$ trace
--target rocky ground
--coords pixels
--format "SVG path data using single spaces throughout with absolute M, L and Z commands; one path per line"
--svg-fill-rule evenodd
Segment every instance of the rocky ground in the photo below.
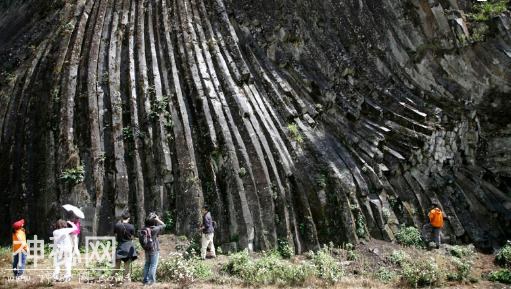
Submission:
M 353 251 L 334 247 L 331 252 L 334 258 L 344 270 L 344 275 L 339 281 L 332 284 L 323 283 L 316 280 L 308 280 L 295 288 L 410 288 L 401 275 L 398 267 L 392 260 L 392 256 L 399 252 L 409 255 L 412 259 L 423 260 L 434 260 L 442 272 L 446 274 L 452 269 L 451 258 L 452 246 L 444 245 L 438 250 L 429 251 L 422 249 L 411 248 L 392 243 L 375 240 L 371 240 L 358 245 Z M 141 282 L 114 282 L 100 281 L 100 277 L 88 283 L 78 280 L 78 272 L 74 271 L 74 279 L 68 283 L 53 283 L 37 277 L 40 272 L 34 271 L 29 271 L 25 274 L 30 280 L 15 282 L 8 279 L 11 273 L 2 269 L 9 269 L 8 254 L 4 254 L 1 259 L 2 265 L 0 288 L 44 288 L 48 287 L 59 288 L 137 288 L 141 286 Z M 217 259 L 209 259 L 203 262 L 211 268 L 213 273 L 210 277 L 187 284 L 176 282 L 161 282 L 151 287 L 156 288 L 180 288 L 184 287 L 195 288 L 282 288 L 290 287 L 286 284 L 261 286 L 256 284 L 248 285 L 240 279 L 225 273 L 222 269 L 229 261 L 231 257 L 227 255 L 218 255 Z M 466 282 L 452 282 L 444 281 L 433 288 L 511 288 L 510 286 L 484 280 L 486 275 L 497 268 L 493 261 L 495 256 L 476 252 L 469 256 L 463 256 L 465 260 L 469 259 L 474 262 Z M 161 239 L 161 260 L 166 260 L 177 251 L 182 251 L 191 243 L 184 238 L 171 235 L 164 235 Z M 307 259 L 307 255 L 293 256 L 288 262 L 295 264 Z M 51 268 L 51 262 L 47 258 L 39 264 L 38 268 Z M 136 261 L 134 268 L 141 266 L 143 262 L 143 256 Z M 253 258 L 261 258 L 261 254 L 253 254 Z M 75 269 L 84 269 L 83 265 L 78 265 Z M 389 279 L 381 275 L 390 275 Z

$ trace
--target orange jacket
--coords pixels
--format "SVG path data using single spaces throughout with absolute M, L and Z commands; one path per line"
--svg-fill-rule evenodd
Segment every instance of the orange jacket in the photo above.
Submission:
M 429 213 L 429 217 L 432 227 L 437 228 L 441 228 L 444 226 L 443 213 L 440 208 L 433 208 Z
M 13 244 L 13 253 L 20 252 L 28 252 L 28 246 L 26 242 L 26 235 L 24 229 L 18 229 L 12 234 Z

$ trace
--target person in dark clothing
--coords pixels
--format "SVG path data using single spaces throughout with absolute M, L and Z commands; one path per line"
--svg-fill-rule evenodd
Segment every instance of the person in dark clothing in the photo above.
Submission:
M 158 237 L 160 233 L 165 229 L 165 225 L 155 213 L 150 213 L 145 222 L 145 226 L 143 230 L 149 230 L 151 234 L 153 245 L 151 249 L 145 249 L 145 261 L 143 277 L 143 283 L 146 285 L 150 285 L 156 282 L 156 273 L 159 257 L 159 253 L 160 249 Z
M 214 236 L 214 223 L 212 219 L 211 214 L 207 205 L 205 205 L 202 211 L 203 217 L 201 229 L 202 232 L 201 237 L 201 257 L 203 260 L 206 259 L 206 252 L 208 247 L 210 249 L 211 257 L 215 258 L 216 256 L 214 244 L 213 240 Z
M 130 275 L 130 268 L 131 262 L 137 259 L 137 253 L 133 242 L 133 238 L 135 234 L 135 227 L 129 223 L 130 219 L 130 215 L 127 211 L 122 214 L 121 219 L 114 227 L 114 231 L 116 238 L 117 245 L 116 252 L 116 265 L 115 269 L 119 270 L 121 266 L 121 262 L 124 262 L 124 268 L 123 272 L 124 280 L 129 282 L 131 280 Z

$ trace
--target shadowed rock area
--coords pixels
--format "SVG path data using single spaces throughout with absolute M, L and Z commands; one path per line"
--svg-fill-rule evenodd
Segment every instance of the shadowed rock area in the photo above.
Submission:
M 326 242 L 356 242 L 366 237 L 392 241 L 400 225 L 424 226 L 431 203 L 438 200 L 449 217 L 444 234 L 453 242 L 473 242 L 481 248 L 489 248 L 511 236 L 511 19 L 509 10 L 478 24 L 468 19 L 471 1 L 381 0 L 338 1 L 284 0 L 280 1 L 212 0 L 83 0 L 19 1 L 2 1 L 0 13 L 0 182 L 2 230 L 7 230 L 11 220 L 24 215 L 31 233 L 46 235 L 51 222 L 61 214 L 60 205 L 70 202 L 84 208 L 87 217 L 84 223 L 88 234 L 108 234 L 115 217 L 128 207 L 140 226 L 148 211 L 169 212 L 174 216 L 176 234 L 194 235 L 200 220 L 200 207 L 207 202 L 219 225 L 216 236 L 217 244 L 236 242 L 240 248 L 268 249 L 282 239 L 293 245 L 296 252 L 313 249 Z

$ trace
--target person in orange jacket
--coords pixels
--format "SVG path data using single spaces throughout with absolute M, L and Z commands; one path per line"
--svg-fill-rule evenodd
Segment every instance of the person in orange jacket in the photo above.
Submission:
M 444 226 L 444 218 L 446 218 L 445 214 L 443 212 L 440 207 L 441 206 L 437 203 L 433 203 L 432 205 L 432 209 L 430 210 L 428 215 L 432 229 L 432 238 L 436 245 L 437 250 L 438 249 L 440 245 L 441 239 L 441 232 Z
M 12 238 L 13 242 L 13 273 L 16 278 L 20 277 L 24 272 L 25 268 L 28 249 L 26 238 L 26 234 L 24 228 L 23 228 L 25 223 L 24 219 L 16 221 L 12 226 L 13 230 Z

